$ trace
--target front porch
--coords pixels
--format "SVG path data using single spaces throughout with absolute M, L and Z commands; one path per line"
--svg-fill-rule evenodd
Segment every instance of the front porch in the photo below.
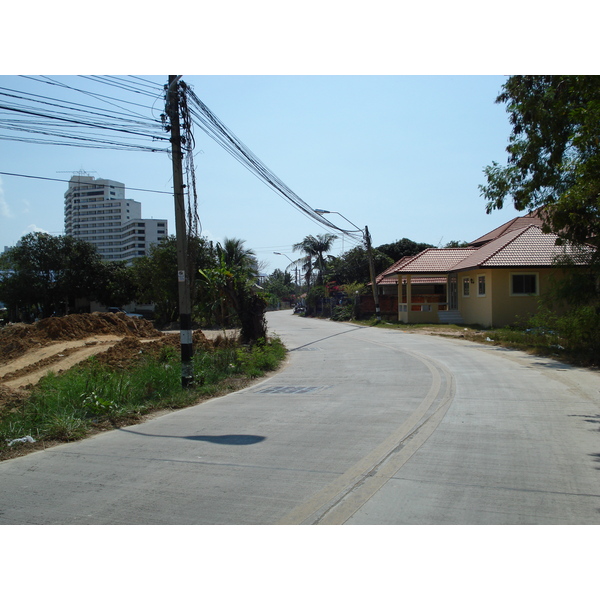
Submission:
M 435 289 L 436 293 L 423 293 L 422 276 L 417 278 L 410 274 L 399 274 L 399 289 L 398 320 L 406 324 L 460 322 L 461 318 L 458 312 L 458 289 L 456 276 L 443 273 L 428 274 L 428 278 L 436 281 Z M 420 282 L 414 284 L 415 279 Z

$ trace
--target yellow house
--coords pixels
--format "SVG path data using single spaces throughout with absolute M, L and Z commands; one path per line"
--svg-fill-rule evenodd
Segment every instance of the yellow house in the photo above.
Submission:
M 398 278 L 398 320 L 407 323 L 440 323 L 447 322 L 477 324 L 486 327 L 498 327 L 508 325 L 537 312 L 539 296 L 548 289 L 551 277 L 560 277 L 564 271 L 554 261 L 565 253 L 578 265 L 584 266 L 593 249 L 589 246 L 582 248 L 555 245 L 557 235 L 543 233 L 539 224 L 530 224 L 537 218 L 529 216 L 515 219 L 474 242 L 467 248 L 430 248 L 391 268 Z M 446 277 L 445 294 L 430 298 L 419 293 L 415 280 L 420 282 L 429 277 Z

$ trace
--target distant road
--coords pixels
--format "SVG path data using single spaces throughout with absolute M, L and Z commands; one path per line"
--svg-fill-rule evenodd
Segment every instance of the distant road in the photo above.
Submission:
M 517 352 L 470 342 L 298 317 L 284 311 L 268 314 L 269 328 L 280 336 L 290 351 L 286 368 L 251 388 L 133 426 L 0 463 L 0 524 L 536 524 L 585 524 L 600 523 L 600 374 Z

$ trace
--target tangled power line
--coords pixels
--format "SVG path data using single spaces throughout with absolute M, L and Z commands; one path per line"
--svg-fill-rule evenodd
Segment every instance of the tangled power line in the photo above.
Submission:
M 79 76 L 80 86 L 71 85 L 47 76 L 21 76 L 41 87 L 39 94 L 0 86 L 0 139 L 19 142 L 88 148 L 170 153 L 170 137 L 164 126 L 164 114 L 154 115 L 157 101 L 164 105 L 166 87 L 141 77 L 133 76 Z M 357 242 L 363 238 L 360 232 L 340 228 L 315 211 L 274 173 L 205 105 L 185 82 L 180 80 L 179 87 L 183 131 L 185 136 L 183 147 L 186 167 L 186 181 L 188 192 L 188 227 L 193 231 L 198 229 L 196 184 L 193 160 L 194 141 L 193 124 L 198 127 L 260 180 L 297 210 L 325 229 L 344 235 Z

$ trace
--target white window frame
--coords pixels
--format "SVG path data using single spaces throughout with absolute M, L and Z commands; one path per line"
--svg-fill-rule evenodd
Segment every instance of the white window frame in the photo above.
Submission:
M 481 275 L 477 275 L 477 297 L 486 297 L 487 287 L 486 275 L 484 274 L 479 274 Z M 483 279 L 483 286 L 484 290 L 482 294 L 480 291 L 480 287 L 481 279 Z
M 539 296 L 540 289 L 539 284 L 539 272 L 509 272 L 510 284 L 510 296 L 519 297 L 535 296 Z M 513 276 L 535 276 L 535 289 L 536 291 L 532 293 L 514 292 L 513 287 Z
M 462 296 L 465 297 L 470 297 L 470 277 L 463 277 L 462 280 Z

